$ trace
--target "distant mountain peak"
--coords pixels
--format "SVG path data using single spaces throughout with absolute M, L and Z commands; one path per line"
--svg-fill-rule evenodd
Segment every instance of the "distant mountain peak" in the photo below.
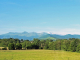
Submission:
M 76 38 L 80 38 L 80 35 L 76 34 L 72 35 L 72 34 L 61 35 L 57 34 L 53 34 L 52 32 L 47 32 L 49 33 L 45 32 L 38 33 L 36 32 L 27 32 L 25 31 L 21 33 L 17 32 L 11 32 L 4 34 L 0 35 L 1 40 L 2 39 L 4 38 L 8 38 L 12 37 L 13 38 L 23 39 L 27 40 L 26 39 L 32 40 L 34 38 L 52 38 L 53 39 L 54 38 L 63 39 Z
M 10 33 L 6 33 L 9 34 L 14 34 L 18 32 L 8 32 Z

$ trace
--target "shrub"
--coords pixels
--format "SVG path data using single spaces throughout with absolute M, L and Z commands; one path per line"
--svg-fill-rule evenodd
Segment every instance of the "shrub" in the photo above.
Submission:
M 5 47 L 3 48 L 1 49 L 3 50 L 7 50 L 7 48 Z
M 43 49 L 43 47 L 39 47 L 39 49 Z
M 1 47 L 0 50 L 2 50 Z

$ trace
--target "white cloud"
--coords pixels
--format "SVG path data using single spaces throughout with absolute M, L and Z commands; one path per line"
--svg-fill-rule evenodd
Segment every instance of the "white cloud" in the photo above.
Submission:
M 30 27 L 28 28 L 28 27 L 24 29 L 32 29 L 32 31 L 37 32 L 45 32 L 55 34 L 59 34 L 63 35 L 70 34 L 80 34 L 80 29 L 79 28 L 75 29 L 77 28 L 60 28 L 48 27 Z
M 10 32 L 25 32 L 23 31 L 30 32 L 36 32 L 41 33 L 42 32 L 46 32 L 52 34 L 50 33 L 55 34 L 63 35 L 70 34 L 80 34 L 80 29 L 79 28 L 75 29 L 77 28 L 60 28 L 48 27 L 32 27 L 23 26 L 19 27 L 10 27 L 12 28 L 8 27 L 0 29 L 0 34 L 2 34 Z
M 59 29 L 55 28 L 50 28 L 49 30 L 43 31 L 39 31 L 41 32 L 45 32 L 49 33 L 62 35 L 71 34 L 80 34 L 80 29 L 70 28 Z M 51 29 L 53 30 L 50 30 Z
M 61 29 L 61 30 L 57 32 L 57 31 L 54 32 L 57 34 L 65 35 L 68 34 L 80 34 L 80 29 L 70 28 L 64 28 L 66 29 Z

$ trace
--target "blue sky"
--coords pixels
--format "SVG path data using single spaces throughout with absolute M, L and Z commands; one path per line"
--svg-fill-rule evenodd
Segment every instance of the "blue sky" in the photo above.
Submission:
M 10 32 L 25 32 L 23 31 L 30 32 L 48 32 L 48 33 L 50 32 L 54 34 L 63 34 L 61 35 L 70 34 L 80 34 L 80 0 L 0 0 L 0 34 L 4 34 Z

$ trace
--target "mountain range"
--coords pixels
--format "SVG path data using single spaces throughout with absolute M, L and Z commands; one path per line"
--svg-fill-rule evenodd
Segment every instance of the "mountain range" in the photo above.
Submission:
M 33 40 L 34 38 L 43 39 L 50 39 L 54 40 L 59 39 L 64 39 L 75 38 L 79 38 L 80 40 L 80 35 L 74 34 L 76 35 L 66 34 L 68 35 L 63 35 L 53 34 L 49 34 L 45 32 L 41 33 L 31 32 L 30 33 L 26 32 L 19 33 L 15 32 L 11 32 L 4 34 L 0 35 L 0 37 L 1 39 L 6 38 L 16 38 L 25 40 L 29 39 L 27 40 Z

